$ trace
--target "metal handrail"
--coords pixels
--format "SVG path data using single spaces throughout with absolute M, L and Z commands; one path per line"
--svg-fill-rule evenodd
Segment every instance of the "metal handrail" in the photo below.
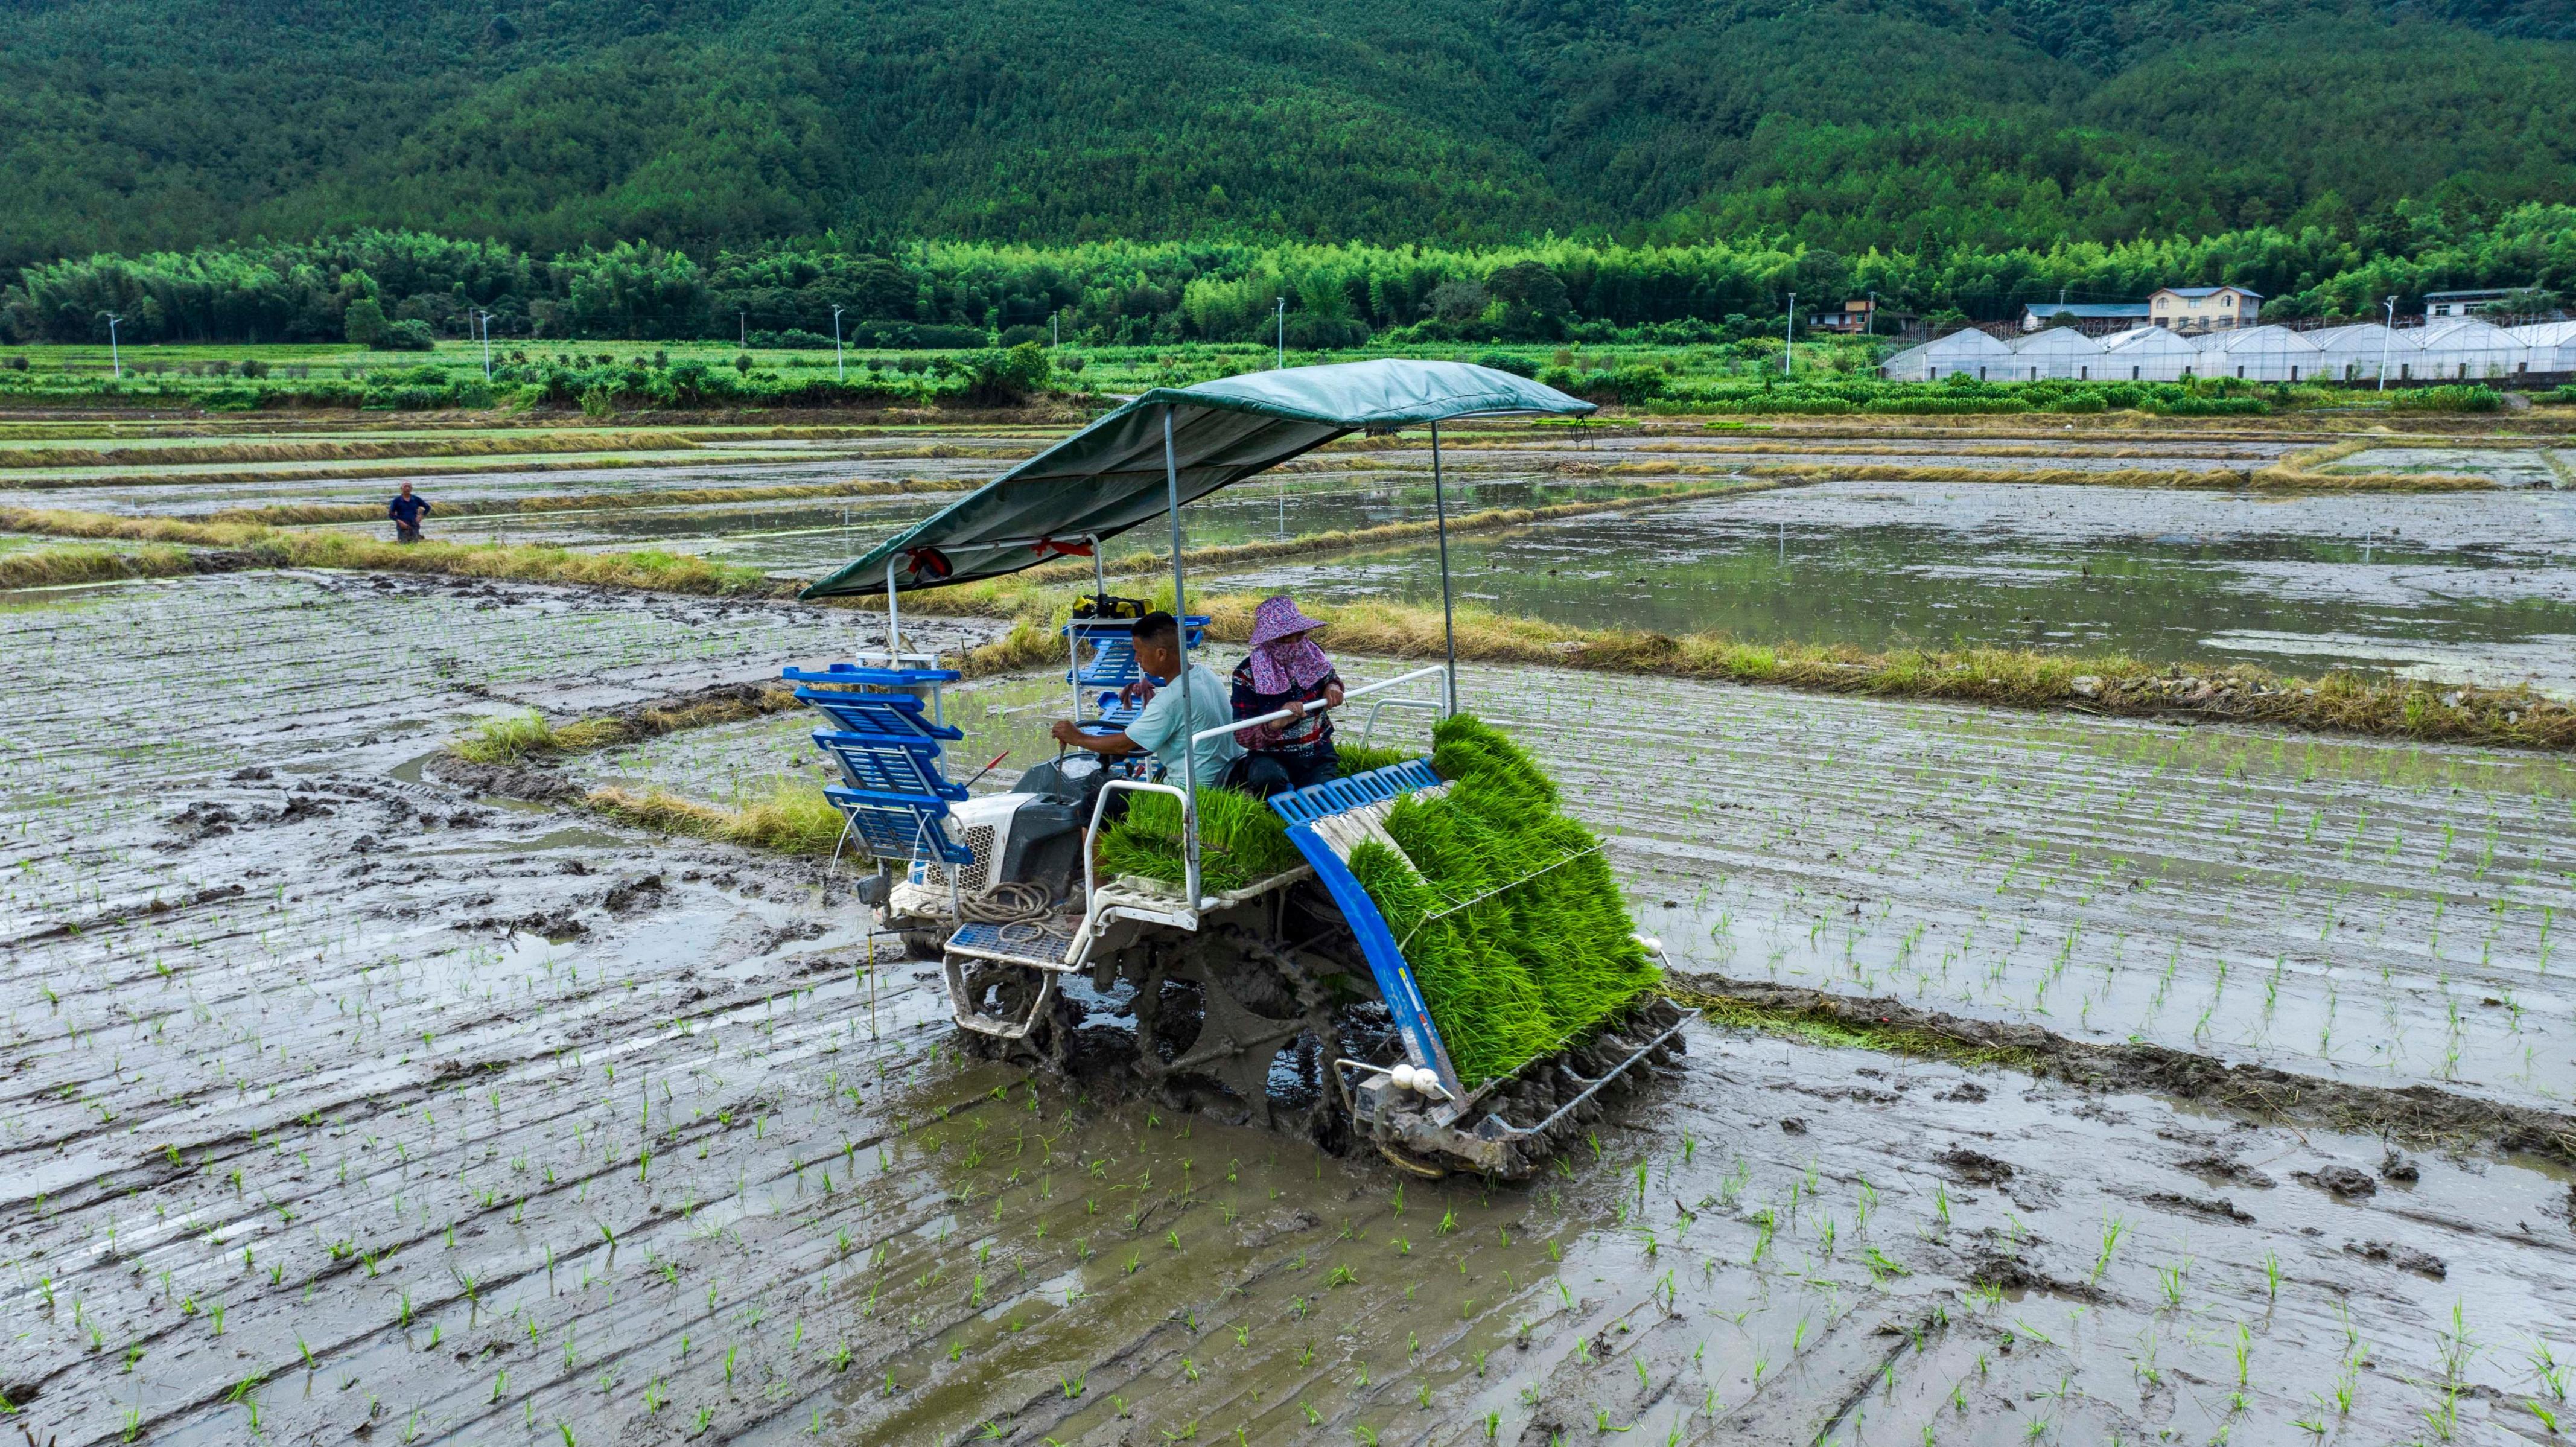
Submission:
M 1189 823 L 1188 795 L 1183 788 L 1148 781 L 1113 778 L 1105 781 L 1096 799 L 1085 851 L 1085 911 L 1087 923 L 1095 907 L 1097 850 L 1102 817 L 1111 794 L 1119 790 L 1167 793 L 1183 801 L 1185 828 Z M 1185 891 L 1192 911 L 1200 907 L 1198 863 L 1195 851 L 1185 849 Z
M 1359 746 L 1366 749 L 1373 735 L 1374 727 L 1380 712 L 1387 707 L 1419 709 L 1438 715 L 1444 713 L 1444 705 L 1438 700 L 1406 699 L 1380 699 L 1373 702 L 1365 719 L 1359 741 Z
M 1298 709 L 1281 709 L 1254 718 L 1237 720 L 1191 734 L 1189 744 L 1243 729 L 1331 711 L 1331 705 L 1318 704 Z M 1343 708 L 1352 700 L 1389 687 L 1444 672 L 1441 665 L 1433 665 L 1384 680 L 1345 691 Z M 1391 700 L 1386 702 L 1406 703 L 1415 701 Z

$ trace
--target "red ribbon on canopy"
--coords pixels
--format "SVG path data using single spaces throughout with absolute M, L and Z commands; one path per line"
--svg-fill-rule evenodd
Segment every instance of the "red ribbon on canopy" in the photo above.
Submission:
M 1043 557 L 1072 556 L 1093 556 L 1094 548 L 1089 542 L 1067 542 L 1050 539 L 1042 539 L 1033 545 L 1033 550 Z

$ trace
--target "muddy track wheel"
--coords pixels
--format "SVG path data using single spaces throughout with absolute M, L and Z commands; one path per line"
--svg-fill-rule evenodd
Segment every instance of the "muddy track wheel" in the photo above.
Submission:
M 1329 1052 L 1339 1050 L 1325 993 L 1282 947 L 1238 926 L 1216 926 L 1189 951 L 1152 961 L 1140 980 L 1136 999 L 1137 1069 L 1175 1108 L 1204 1108 L 1215 1103 L 1190 1080 L 1216 1084 L 1243 1112 L 1244 1122 L 1268 1129 L 1279 1125 L 1267 1084 L 1280 1049 L 1309 1033 L 1317 1040 L 1318 1069 L 1329 1074 Z M 1192 986 L 1198 1001 L 1196 1030 L 1172 1015 L 1166 985 Z M 1319 1116 L 1332 1106 L 1332 1087 L 1321 1085 Z
M 1033 1024 L 1027 1036 L 1010 1040 L 961 1027 L 958 1031 L 964 1049 L 978 1058 L 1006 1063 L 1047 1067 L 1062 1073 L 1066 1068 L 1079 1011 L 1059 992 L 1054 993 L 1047 1008 Z M 998 965 L 971 969 L 966 980 L 974 998 L 983 999 L 989 989 L 991 1011 L 1014 1019 L 1025 1017 L 1044 979 L 1031 969 Z
M 1345 1053 L 1342 1037 L 1333 1019 L 1330 992 L 1319 977 L 1287 950 L 1240 927 L 1222 925 L 1217 932 L 1246 957 L 1269 966 L 1294 992 L 1314 1054 L 1318 1100 L 1308 1113 L 1305 1132 L 1320 1147 L 1339 1155 L 1349 1150 L 1353 1110 L 1333 1061 Z

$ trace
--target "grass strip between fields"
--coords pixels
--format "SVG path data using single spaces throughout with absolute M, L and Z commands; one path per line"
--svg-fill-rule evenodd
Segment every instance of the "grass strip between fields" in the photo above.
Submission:
M 436 501 L 430 521 L 468 517 L 508 517 L 665 507 L 696 507 L 743 503 L 964 492 L 970 484 L 945 479 L 855 479 L 840 482 L 731 488 L 713 488 Z M 279 526 L 382 522 L 388 518 L 385 503 L 290 504 L 220 510 L 202 517 L 205 522 Z
M 696 696 L 605 715 L 593 715 L 558 725 L 537 711 L 489 720 L 449 747 L 458 757 L 480 764 L 514 765 L 538 758 L 620 746 L 679 731 L 748 720 L 794 709 L 800 705 L 791 687 L 747 685 L 709 690 Z
M 2241 665 L 2217 672 L 2114 655 L 2066 655 L 2002 648 L 1870 652 L 1849 646 L 1748 642 L 1720 632 L 1676 636 L 1635 629 L 1593 629 L 1462 606 L 1456 616 L 1461 660 L 1781 686 L 1833 693 L 1948 700 L 2130 717 L 2185 716 L 2433 741 L 2555 749 L 2576 749 L 2576 708 L 2525 687 L 2495 688 L 2339 672 L 2308 680 Z M 45 548 L 0 555 L 0 588 L 218 570 L 215 566 L 364 569 L 771 599 L 791 597 L 799 585 L 745 568 L 662 551 L 590 552 L 520 545 L 394 544 L 356 534 L 0 507 L 0 531 L 182 546 L 125 554 L 93 548 Z M 964 665 L 978 675 L 1049 666 L 1063 656 L 1059 631 L 1073 595 L 1090 584 L 1090 567 L 1074 561 L 906 596 L 905 610 L 921 615 L 992 619 L 1012 625 L 1003 639 L 967 652 Z M 1443 656 L 1442 615 L 1434 609 L 1373 602 L 1302 605 L 1329 624 L 1337 651 L 1402 659 Z M 1191 569 L 1402 544 L 1432 535 L 1433 523 L 1405 523 L 1188 552 Z M 1620 500 L 1470 513 L 1449 524 L 1458 533 L 1508 528 L 1562 516 L 1632 509 L 1792 483 L 1778 481 L 1707 489 L 1673 489 Z M 1254 595 L 1193 595 L 1191 610 L 1210 614 L 1216 639 L 1239 643 L 1248 637 Z M 1118 578 L 1159 575 L 1168 561 L 1145 553 L 1112 565 Z M 214 560 L 185 546 L 220 550 Z
M 704 463 L 746 460 L 746 454 L 682 440 L 666 450 L 645 450 L 540 448 L 521 453 L 496 448 L 483 455 L 429 454 L 413 460 L 305 463 L 282 459 L 263 466 L 246 461 L 220 471 L 171 471 L 194 464 L 165 458 L 152 470 L 135 472 L 89 471 L 20 475 L 10 469 L 34 466 L 0 450 L 0 482 L 13 489 L 30 491 L 114 487 L 192 486 L 462 476 L 490 473 L 533 473 L 663 467 L 679 462 L 702 466 L 699 459 L 674 459 L 670 452 L 702 450 L 709 454 Z M 799 461 L 892 461 L 960 458 L 1010 460 L 1023 455 L 1021 450 L 978 449 L 946 444 L 934 444 L 855 452 L 806 454 Z M 779 461 L 774 452 L 756 455 L 763 463 Z

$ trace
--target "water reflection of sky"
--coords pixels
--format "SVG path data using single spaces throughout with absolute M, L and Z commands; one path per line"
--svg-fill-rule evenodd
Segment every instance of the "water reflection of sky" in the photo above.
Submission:
M 1587 625 L 1730 631 L 1750 639 L 1848 643 L 1868 648 L 2004 645 L 2090 652 L 2120 651 L 2155 660 L 2249 661 L 2298 671 L 2354 665 L 2503 683 L 2525 679 L 2572 694 L 2576 687 L 2576 494 L 2539 492 L 2257 498 L 2225 493 L 2036 486 L 1840 483 L 1623 515 L 1595 515 L 1452 544 L 1459 594 L 1499 609 Z M 1210 585 L 1290 589 L 1318 598 L 1437 599 L 1436 556 L 1426 546 L 1234 571 Z

